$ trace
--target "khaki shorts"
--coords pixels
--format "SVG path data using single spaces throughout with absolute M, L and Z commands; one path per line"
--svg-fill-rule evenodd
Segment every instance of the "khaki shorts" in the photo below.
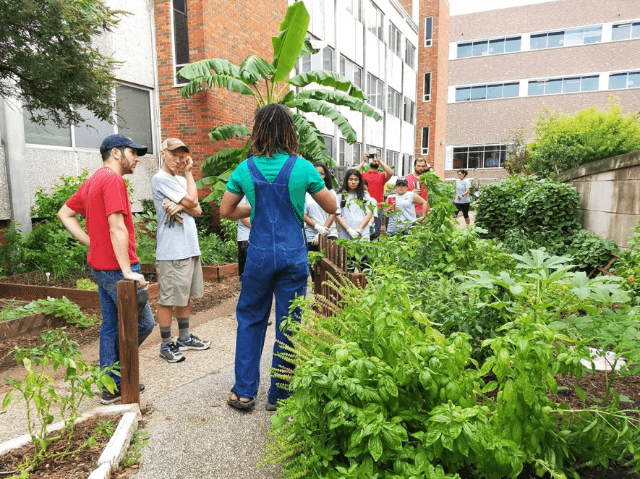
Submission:
M 203 284 L 203 275 L 199 256 L 178 260 L 156 260 L 156 268 L 158 275 L 159 299 L 159 304 L 163 306 L 172 306 L 183 307 L 187 305 L 190 299 L 195 299 L 200 298 L 204 295 Z

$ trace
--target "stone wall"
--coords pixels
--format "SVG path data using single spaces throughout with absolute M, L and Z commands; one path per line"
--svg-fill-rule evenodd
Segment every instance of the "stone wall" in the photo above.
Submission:
M 585 229 L 592 231 L 603 237 L 612 239 L 621 247 L 626 247 L 629 236 L 634 234 L 633 230 L 640 220 L 640 151 L 627 154 L 587 164 L 562 173 L 555 178 L 559 181 L 572 183 L 580 195 L 579 210 L 582 224 Z

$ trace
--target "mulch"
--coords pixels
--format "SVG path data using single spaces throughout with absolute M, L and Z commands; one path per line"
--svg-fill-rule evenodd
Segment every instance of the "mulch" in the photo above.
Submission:
M 86 479 L 98 466 L 97 462 L 110 438 L 101 434 L 95 438 L 98 444 L 86 448 L 77 454 L 66 456 L 60 456 L 44 461 L 29 475 L 30 479 L 51 479 L 55 478 L 76 479 Z M 33 458 L 34 448 L 33 443 L 12 451 L 0 457 L 0 477 L 6 477 L 28 458 Z M 81 446 L 91 436 L 99 421 L 115 420 L 114 432 L 120 417 L 115 418 L 93 417 L 76 425 L 71 442 L 70 450 L 74 450 Z M 67 438 L 63 438 L 48 445 L 47 452 L 53 453 L 65 451 L 67 443 Z M 50 433 L 53 435 L 58 433 Z

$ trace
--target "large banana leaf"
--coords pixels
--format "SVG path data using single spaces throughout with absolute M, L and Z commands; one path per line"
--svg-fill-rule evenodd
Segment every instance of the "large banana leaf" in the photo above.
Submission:
M 309 161 L 319 161 L 323 162 L 329 166 L 334 166 L 336 162 L 326 153 L 326 146 L 323 138 L 315 124 L 303 116 L 297 113 L 292 113 L 293 118 L 299 138 L 299 150 Z
M 313 47 L 309 39 L 305 37 L 304 42 L 302 48 L 298 56 L 298 59 L 300 59 L 305 55 L 317 53 L 319 49 Z
M 222 125 L 212 130 L 209 134 L 209 138 L 213 141 L 223 141 L 232 139 L 235 137 L 243 137 L 251 135 L 251 130 L 241 125 Z
M 205 160 L 200 168 L 203 174 L 211 176 L 216 176 L 229 169 L 233 170 L 239 163 L 245 159 L 250 146 L 250 142 L 249 142 L 243 147 L 231 148 L 219 151 Z
M 177 73 L 182 77 L 189 80 L 193 80 L 197 78 L 204 77 L 210 75 L 212 71 L 219 75 L 222 75 L 238 77 L 240 76 L 240 68 L 225 59 L 216 58 L 214 59 L 210 59 L 198 61 L 184 67 Z
M 216 200 L 215 201 L 219 202 L 226 190 L 226 184 L 233 170 L 228 170 L 219 176 L 204 178 L 200 180 L 196 183 L 197 188 L 201 188 L 205 185 L 212 185 L 210 188 L 210 194 L 203 200 L 208 202 Z
M 287 102 L 285 105 L 290 108 L 297 108 L 302 111 L 311 113 L 315 113 L 330 119 L 337 125 L 348 143 L 354 143 L 356 140 L 356 133 L 344 116 L 335 109 L 331 107 L 322 101 L 310 99 L 303 99 Z
M 362 101 L 353 97 L 339 92 L 322 89 L 313 89 L 311 90 L 303 90 L 295 94 L 295 99 L 307 99 L 322 100 L 340 106 L 347 106 L 350 110 L 360 112 L 378 121 L 382 118 L 375 110 Z M 291 97 L 285 96 L 283 100 L 291 101 Z
M 204 89 L 209 89 L 214 87 L 219 88 L 225 88 L 229 91 L 246 95 L 254 95 L 254 91 L 241 80 L 233 76 L 209 74 L 209 75 L 203 77 L 199 77 L 191 81 L 181 89 L 180 94 L 183 98 L 188 98 Z M 205 86 L 203 88 L 203 82 Z
M 288 7 L 284 18 L 279 27 L 280 33 L 272 39 L 274 54 L 273 67 L 276 69 L 272 80 L 277 83 L 285 79 L 295 65 L 303 46 L 309 23 L 310 17 L 303 2 L 297 2 Z
M 312 71 L 299 74 L 289 80 L 288 83 L 299 87 L 303 87 L 313 83 L 316 83 L 326 87 L 331 87 L 337 90 L 347 92 L 348 95 L 362 100 L 366 99 L 363 91 L 354 84 L 348 80 L 334 72 L 320 71 Z
M 274 72 L 273 67 L 264 59 L 254 54 L 251 54 L 242 62 L 239 68 L 239 76 L 245 83 L 254 85 L 264 78 L 271 76 Z

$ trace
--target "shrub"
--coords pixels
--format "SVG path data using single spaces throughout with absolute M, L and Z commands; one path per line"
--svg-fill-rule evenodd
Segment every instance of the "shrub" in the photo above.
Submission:
M 573 235 L 567 252 L 577 263 L 580 268 L 589 272 L 593 269 L 607 264 L 612 258 L 611 253 L 617 253 L 621 250 L 613 240 L 603 238 L 592 232 L 584 230 L 578 230 Z
M 199 234 L 199 244 L 201 252 L 201 261 L 203 265 L 223 264 L 237 261 L 237 242 L 233 241 L 224 241 L 217 235 L 213 233 L 207 235 Z
M 623 114 L 620 105 L 612 104 L 607 111 L 598 111 L 593 107 L 579 111 L 575 116 L 552 113 L 547 110 L 540 115 L 536 123 L 534 140 L 527 146 L 530 153 L 530 166 L 532 171 L 545 176 L 582 165 L 634 151 L 640 150 L 640 126 L 637 115 Z

